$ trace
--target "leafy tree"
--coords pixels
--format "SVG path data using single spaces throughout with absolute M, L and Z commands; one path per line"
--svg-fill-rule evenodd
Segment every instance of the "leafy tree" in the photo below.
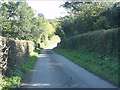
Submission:
M 61 30 L 63 30 L 63 33 L 64 31 L 66 37 L 69 37 L 84 33 L 86 33 L 90 31 L 94 31 L 103 29 L 107 29 L 115 27 L 116 27 L 120 26 L 118 24 L 118 13 L 119 7 L 117 7 L 118 5 L 118 3 L 112 2 L 74 2 L 71 0 L 72 1 L 64 2 L 66 3 L 60 6 L 63 6 L 68 11 L 69 15 L 59 19 L 62 20 L 61 27 L 58 27 L 57 29 L 57 33 L 58 31 L 61 35 Z
M 49 20 L 46 20 L 43 14 L 41 13 L 39 13 L 36 17 L 35 14 L 32 8 L 29 6 L 28 5 L 25 1 L 23 2 L 18 2 L 12 1 L 10 2 L 4 2 L 1 4 L 0 5 L 0 31 L 4 37 L 12 38 L 17 39 L 15 38 L 27 40 L 32 40 L 38 43 L 42 43 L 47 44 L 48 42 L 48 41 L 52 40 L 53 36 L 55 36 L 55 29 L 57 24 L 53 23 L 55 24 L 49 22 Z

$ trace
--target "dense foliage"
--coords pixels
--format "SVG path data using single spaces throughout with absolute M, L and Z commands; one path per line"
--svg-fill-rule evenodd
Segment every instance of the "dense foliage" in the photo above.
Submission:
M 3 89 L 4 90 L 10 90 L 8 89 L 7 88 L 15 87 L 20 85 L 23 78 L 26 72 L 28 72 L 33 66 L 38 57 L 38 52 L 34 53 L 35 46 L 34 42 L 26 40 L 16 40 L 8 39 L 1 37 L 0 38 L 0 42 L 3 42 L 1 43 L 0 44 L 0 77 L 1 75 L 0 80 L 3 82 L 0 82 L 0 90 L 1 90 L 2 87 Z
M 60 43 L 58 48 L 55 50 L 73 62 L 77 64 L 95 74 L 115 84 L 120 86 L 120 84 L 118 80 L 118 65 L 119 67 L 118 59 L 120 51 L 119 49 L 118 51 L 119 45 L 118 46 L 119 42 L 118 37 L 120 27 L 119 22 L 120 24 L 119 20 L 120 4 L 119 2 L 71 2 L 74 0 L 69 0 L 71 1 L 65 2 L 66 3 L 60 6 L 64 7 L 68 11 L 69 15 L 61 18 L 59 18 L 59 26 L 55 29 L 57 30 L 56 34 L 57 34 L 62 38 L 62 42 Z
M 80 49 L 84 49 L 87 52 L 92 53 L 90 52 L 95 52 L 101 54 L 102 57 L 106 57 L 107 56 L 111 57 L 115 56 L 113 57 L 118 57 L 118 52 L 119 54 L 118 47 L 119 47 L 118 44 L 118 31 L 120 28 L 111 28 L 113 29 L 105 30 L 93 31 L 83 34 L 74 36 L 66 39 L 60 44 L 61 48 L 69 49 L 71 50 L 75 50 L 75 51 Z
M 107 29 L 119 27 L 118 21 L 119 23 L 118 14 L 120 10 L 119 3 L 117 2 L 71 2 L 69 1 L 62 5 L 64 7 L 65 7 L 69 14 L 69 15 L 62 18 L 60 18 L 61 22 L 60 26 L 57 29 L 57 35 L 58 33 L 61 37 L 65 36 L 63 37 L 70 37 L 72 36 L 81 34 L 86 33 L 90 31 L 95 31 L 104 29 L 108 30 Z
M 35 12 L 34 14 L 34 10 L 29 6 L 28 5 L 26 2 L 18 2 L 13 1 L 9 2 L 4 2 L 0 3 L 0 31 L 2 35 L 3 36 L 5 37 L 17 39 L 32 40 L 38 43 L 42 43 L 44 40 L 44 44 L 45 43 L 49 40 L 55 35 L 54 32 L 55 34 L 55 29 L 49 22 L 49 21 L 44 18 L 43 14 L 38 14 L 37 17 Z

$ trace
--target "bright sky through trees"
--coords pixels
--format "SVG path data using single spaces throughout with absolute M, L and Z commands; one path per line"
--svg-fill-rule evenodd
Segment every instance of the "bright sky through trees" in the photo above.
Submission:
M 66 15 L 66 11 L 64 10 L 65 9 L 59 6 L 65 2 L 66 1 L 60 0 L 49 0 L 51 1 L 47 0 L 43 1 L 43 0 L 38 1 L 38 0 L 33 1 L 29 0 L 27 2 L 29 6 L 31 6 L 35 11 L 36 9 L 37 13 L 41 13 L 44 14 L 45 18 L 49 19 L 58 18 L 58 17 Z

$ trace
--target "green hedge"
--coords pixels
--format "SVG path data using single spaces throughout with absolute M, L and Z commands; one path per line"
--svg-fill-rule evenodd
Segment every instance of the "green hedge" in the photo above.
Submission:
M 5 72 L 7 68 L 7 64 L 8 52 L 8 47 L 6 45 L 6 40 L 2 37 L 0 37 L 0 82 L 1 84 L 3 75 Z
M 30 41 L 22 40 L 16 40 L 8 39 L 1 37 L 0 38 L 0 76 L 7 75 L 7 76 L 12 75 L 14 75 L 14 69 L 18 67 L 24 63 L 26 58 L 27 58 L 30 53 L 33 52 L 33 51 L 35 48 L 34 42 Z
M 119 65 L 118 60 L 120 52 L 120 50 L 118 50 L 119 46 L 118 34 L 120 33 L 119 30 L 120 28 L 112 28 L 114 29 L 104 30 L 94 31 L 79 35 L 68 38 L 61 42 L 61 43 L 57 49 L 55 50 L 70 60 L 93 73 L 96 74 L 101 77 L 117 85 L 120 85 L 118 80 L 119 78 L 118 76 L 119 72 L 118 67 Z
M 37 57 L 33 55 L 32 57 L 33 49 L 34 51 L 35 47 L 34 42 L 30 41 L 22 40 L 18 40 L 8 39 L 4 37 L 0 36 L 0 90 L 2 89 L 3 90 L 9 90 L 9 88 L 14 87 L 15 87 L 19 86 L 23 77 L 25 73 L 23 73 L 24 70 L 24 72 L 32 67 L 35 61 L 35 60 Z
M 68 38 L 63 41 L 60 46 L 63 48 L 75 50 L 81 49 L 81 48 L 86 50 L 90 52 L 97 52 L 104 55 L 112 55 L 117 56 L 118 54 L 118 32 L 119 28 L 114 28 L 112 29 L 106 30 L 102 30 L 90 32 L 83 34 L 71 37 L 72 38 Z
M 30 41 L 20 40 L 7 40 L 7 46 L 9 47 L 8 54 L 8 67 L 6 73 L 7 75 L 11 74 L 9 75 L 14 74 L 13 72 L 16 67 L 18 67 L 24 63 L 24 61 L 26 58 L 30 53 L 31 52 L 33 51 L 35 47 L 34 42 Z

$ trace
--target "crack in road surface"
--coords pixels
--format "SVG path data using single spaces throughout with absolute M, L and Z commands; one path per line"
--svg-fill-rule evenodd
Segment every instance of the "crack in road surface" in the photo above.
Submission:
M 24 82 L 22 85 L 22 87 L 31 88 L 117 88 L 117 87 L 106 81 L 85 70 L 86 69 L 82 68 L 75 64 L 70 61 L 62 56 L 57 54 L 51 50 L 42 50 L 40 55 L 37 61 L 33 70 L 30 71 L 32 71 L 32 75 L 30 80 L 28 82 Z

